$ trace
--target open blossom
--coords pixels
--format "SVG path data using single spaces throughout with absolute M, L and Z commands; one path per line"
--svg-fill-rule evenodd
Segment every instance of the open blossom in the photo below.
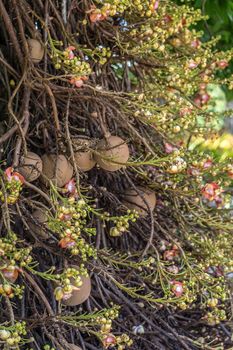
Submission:
M 68 53 L 68 57 L 70 60 L 74 58 L 75 56 L 76 55 L 72 52 L 76 49 L 74 46 L 70 46 L 66 48 L 66 50 Z
M 166 250 L 163 255 L 164 260 L 171 261 L 173 261 L 175 257 L 177 257 L 179 255 L 179 251 L 174 249 L 170 249 L 172 250 Z
M 81 87 L 82 87 L 84 83 L 82 79 L 78 77 L 74 78 L 72 78 L 70 79 L 70 83 L 76 87 L 80 88 Z
M 199 47 L 201 43 L 200 40 L 196 39 L 191 42 L 191 47 L 196 49 L 197 48 Z
M 198 63 L 197 63 L 193 60 L 191 60 L 188 64 L 188 68 L 193 69 L 195 69 L 198 65 Z
M 115 344 L 116 346 L 116 337 L 112 334 L 111 333 L 107 335 L 102 339 L 104 340 L 102 340 L 104 348 L 107 349 L 110 347 L 114 346 Z
M 182 282 L 178 281 L 171 281 L 171 283 L 172 287 L 173 285 L 172 290 L 176 297 L 181 297 L 184 291 L 183 284 Z
M 70 51 L 68 55 L 68 57 L 70 60 L 74 58 L 75 56 L 73 52 L 74 51 Z
M 209 169 L 208 168 L 212 167 L 213 163 L 214 162 L 210 159 L 209 159 L 205 161 L 203 165 L 204 170 L 205 169 Z
M 70 237 L 69 236 L 62 238 L 59 242 L 59 246 L 64 249 L 66 248 L 70 248 L 72 247 L 77 243 Z
M 105 20 L 106 18 L 105 16 L 98 12 L 94 12 L 90 14 L 90 20 L 93 24 L 94 23 Z
M 190 107 L 184 107 L 186 108 L 182 108 L 179 112 L 179 115 L 182 117 L 190 114 L 191 112 L 192 114 L 192 108 Z
M 14 172 L 12 167 L 10 167 L 5 170 L 5 174 L 7 178 L 7 179 L 10 183 L 12 180 L 19 181 L 22 185 L 25 181 L 25 180 L 23 176 L 19 173 L 18 172 Z
M 210 95 L 207 93 L 203 93 L 205 94 L 201 94 L 201 98 L 202 104 L 204 104 L 208 103 L 208 102 L 210 99 Z
M 175 265 L 170 265 L 172 266 L 168 266 L 167 269 L 170 273 L 174 274 L 178 274 L 179 272 L 179 267 Z
M 229 63 L 225 60 L 222 60 L 217 62 L 217 66 L 221 69 L 226 69 L 224 68 L 228 67 Z
M 191 167 L 187 169 L 187 174 L 193 176 L 199 176 L 200 174 L 200 170 L 195 167 Z
M 75 180 L 73 179 L 71 179 L 65 186 L 65 188 L 68 193 L 73 195 L 74 194 L 77 192 Z
M 153 0 L 150 7 L 151 7 L 151 10 L 156 11 L 158 9 L 160 0 Z
M 165 151 L 168 155 L 169 154 L 177 150 L 178 150 L 178 148 L 168 143 L 165 143 Z
M 83 76 L 79 77 L 74 77 L 70 79 L 70 83 L 75 86 L 79 88 L 83 86 L 84 82 L 84 81 L 88 80 L 88 77 L 86 76 Z
M 91 22 L 94 23 L 105 20 L 109 15 L 110 11 L 108 10 L 105 11 L 105 13 L 102 13 L 100 9 L 98 9 L 93 5 L 91 8 L 89 17 Z
M 202 196 L 206 199 L 210 201 L 215 201 L 219 199 L 219 195 L 223 192 L 219 185 L 217 183 L 213 182 L 212 183 L 208 183 L 202 188 L 201 193 L 202 191 Z

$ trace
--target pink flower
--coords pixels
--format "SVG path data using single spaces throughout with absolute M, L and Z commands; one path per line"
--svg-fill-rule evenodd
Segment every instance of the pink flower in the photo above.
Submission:
M 72 52 L 74 51 L 69 51 L 68 57 L 71 61 L 75 56 L 74 53 Z
M 212 167 L 213 163 L 211 159 L 209 159 L 204 162 L 203 167 L 204 169 L 208 169 L 208 168 Z
M 73 52 L 76 48 L 74 46 L 70 46 L 66 48 L 66 50 L 68 53 L 68 57 L 70 60 L 74 58 L 75 56 Z
M 65 188 L 69 194 L 73 194 L 72 195 L 76 193 L 77 189 L 76 188 L 76 184 L 74 179 L 71 179 L 65 186 Z
M 207 87 L 207 84 L 205 83 L 201 83 L 199 86 L 200 90 L 204 90 L 205 91 Z
M 105 20 L 109 14 L 109 10 L 107 10 L 105 14 L 102 14 L 100 10 L 95 7 L 97 6 L 93 5 L 92 4 L 90 12 L 89 10 L 88 12 L 90 13 L 89 17 L 91 22 L 94 23 Z
M 74 51 L 76 48 L 74 46 L 69 46 L 69 48 L 68 46 L 66 50 L 69 51 L 67 52 Z
M 216 201 L 216 199 L 219 203 L 219 195 L 221 194 L 222 190 L 218 184 L 214 182 L 210 183 L 208 183 L 201 189 L 202 195 L 204 198 L 210 201 Z
M 169 154 L 173 152 L 178 149 L 178 148 L 168 143 L 165 143 L 165 151 L 168 155 Z
M 201 95 L 200 97 L 199 93 L 194 99 L 194 103 L 199 107 L 203 106 L 202 105 Z
M 59 246 L 64 249 L 73 247 L 76 243 L 71 237 L 68 236 L 63 238 L 59 241 Z
M 179 267 L 175 265 L 170 265 L 172 266 L 168 266 L 167 269 L 170 273 L 175 274 L 177 274 L 179 271 Z
M 182 117 L 188 115 L 192 112 L 192 108 L 188 107 L 184 107 L 186 108 L 182 108 L 179 112 L 179 115 Z
M 158 9 L 160 0 L 156 0 L 154 4 L 154 10 L 157 10 Z
M 12 180 L 12 179 L 16 181 L 19 181 L 22 185 L 25 181 L 25 180 L 23 176 L 19 173 L 18 172 L 14 172 L 12 167 L 8 167 L 5 171 L 5 175 L 6 175 L 8 181 L 11 182 Z
M 110 347 L 114 346 L 115 344 L 116 346 L 116 339 L 114 335 L 110 333 L 111 334 L 106 335 L 103 339 L 102 341 L 103 343 L 104 348 L 107 349 Z
M 225 60 L 220 60 L 222 61 L 218 61 L 217 64 L 220 69 L 226 69 L 224 68 L 228 67 L 229 63 Z
M 195 69 L 198 65 L 198 63 L 197 63 L 193 60 L 191 60 L 188 64 L 188 68 L 193 69 Z
M 183 287 L 183 283 L 179 281 L 172 281 L 171 284 L 173 287 L 172 286 L 172 291 L 175 295 L 177 297 L 181 297 L 184 291 Z
M 166 250 L 163 255 L 164 260 L 171 261 L 173 261 L 175 257 L 176 257 L 180 254 L 179 253 L 177 250 L 171 249 L 173 250 Z
M 205 93 L 201 95 L 201 100 L 203 105 L 204 104 L 208 103 L 208 102 L 210 99 L 210 95 L 207 93 Z
M 197 39 L 193 40 L 191 43 L 191 47 L 196 49 L 197 48 L 200 46 L 201 42 Z
M 165 23 L 169 23 L 172 22 L 172 17 L 169 15 L 165 15 L 163 18 L 163 19 Z
M 199 176 L 200 174 L 200 173 L 199 169 L 198 169 L 194 167 L 191 167 L 188 169 L 187 170 L 188 175 L 195 176 Z
M 70 78 L 70 83 L 78 88 L 82 87 L 84 83 L 82 79 L 80 78 L 72 78 L 71 80 Z
M 90 21 L 93 23 L 100 22 L 98 21 L 102 21 L 106 18 L 100 13 L 93 13 L 91 14 L 90 15 Z

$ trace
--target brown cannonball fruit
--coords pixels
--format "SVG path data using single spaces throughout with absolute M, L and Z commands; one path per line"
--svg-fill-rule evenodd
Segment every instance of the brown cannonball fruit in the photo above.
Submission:
M 95 166 L 96 162 L 93 158 L 93 156 L 91 152 L 89 151 L 85 152 L 76 152 L 74 156 L 75 157 L 75 161 L 79 169 L 85 172 L 90 170 Z
M 69 344 L 69 349 L 72 350 L 82 350 L 81 347 L 78 346 L 73 344 Z
M 62 300 L 62 303 L 68 306 L 74 306 L 79 305 L 86 301 L 89 298 L 91 290 L 91 281 L 89 275 L 88 277 L 84 276 L 81 276 L 81 279 L 83 283 L 79 288 L 80 289 L 72 291 L 72 293 L 71 297 L 65 300 Z M 71 279 L 71 285 L 72 283 L 72 277 Z
M 42 156 L 43 169 L 42 173 L 46 176 L 44 177 L 42 175 L 42 181 L 46 184 L 48 184 L 48 180 L 45 178 L 46 177 L 59 187 L 62 187 L 71 180 L 73 173 L 73 167 L 64 155 L 63 155 L 46 154 Z
M 113 172 L 118 170 L 122 168 L 129 158 L 129 150 L 128 146 L 123 139 L 117 136 L 110 136 L 109 138 L 100 140 L 97 146 L 97 150 L 99 154 L 95 154 L 95 158 L 98 164 L 102 169 Z M 117 162 L 121 163 L 122 164 L 113 163 L 110 159 Z
M 156 203 L 156 197 L 154 192 L 146 188 L 144 188 L 140 187 L 139 189 L 138 187 L 138 193 L 139 191 L 140 195 L 137 193 L 135 189 L 131 189 L 127 190 L 124 196 L 124 203 L 127 207 L 128 208 L 132 210 L 136 210 L 140 216 L 146 216 L 148 213 L 148 206 L 152 212 L 153 211 L 155 207 Z
M 27 156 L 21 158 L 21 164 L 18 170 L 19 170 L 19 173 L 23 175 L 25 179 L 29 182 L 31 182 L 37 179 L 40 175 L 42 171 L 42 161 L 40 157 L 35 153 L 31 152 L 29 152 L 28 151 Z
M 29 224 L 30 229 L 34 231 L 39 236 L 44 239 L 48 239 L 49 237 L 45 230 L 45 224 L 46 224 L 48 220 L 47 218 L 47 214 L 45 209 L 39 208 L 41 209 L 36 209 L 32 214 L 33 217 L 38 224 L 31 222 Z
M 27 40 L 29 48 L 29 51 L 30 57 L 33 63 L 38 63 L 43 59 L 44 53 L 44 48 L 40 42 L 37 40 L 32 38 Z

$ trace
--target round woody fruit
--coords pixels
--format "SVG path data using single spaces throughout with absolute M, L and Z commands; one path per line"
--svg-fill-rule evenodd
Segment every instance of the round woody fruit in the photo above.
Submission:
M 49 237 L 49 236 L 46 232 L 46 228 L 44 227 L 47 221 L 48 221 L 46 211 L 45 209 L 39 208 L 40 209 L 36 209 L 32 214 L 33 217 L 38 224 L 31 222 L 29 223 L 30 229 L 43 239 L 48 239 Z
M 28 151 L 27 156 L 21 158 L 21 164 L 18 170 L 19 170 L 19 173 L 23 175 L 25 179 L 29 182 L 31 182 L 37 179 L 40 175 L 42 171 L 42 161 L 40 157 L 36 154 L 32 152 L 29 152 Z
M 31 38 L 27 40 L 29 49 L 29 54 L 31 59 L 33 63 L 38 63 L 43 59 L 44 53 L 44 48 L 40 42 L 36 39 L 33 39 Z
M 75 155 L 74 154 L 76 164 L 79 169 L 85 172 L 90 170 L 96 165 L 96 161 L 93 158 L 93 156 L 91 152 L 89 151 L 85 152 L 76 152 Z
M 72 350 L 82 350 L 81 347 L 78 346 L 74 344 L 69 344 L 69 349 Z
M 132 210 L 136 210 L 141 217 L 148 215 L 148 206 L 151 211 L 155 210 L 154 209 L 156 204 L 156 197 L 154 192 L 146 188 L 142 187 L 138 188 L 138 194 L 135 189 L 131 189 L 127 190 L 124 196 L 124 203 L 127 207 L 128 208 Z
M 109 138 L 100 140 L 97 146 L 97 150 L 98 154 L 95 155 L 95 158 L 98 164 L 102 169 L 113 172 L 118 170 L 122 168 L 129 158 L 129 150 L 128 146 L 123 139 L 117 136 L 110 136 Z
M 50 180 L 56 185 L 59 187 L 62 187 L 71 180 L 73 173 L 73 168 L 72 166 L 64 155 L 63 155 L 46 154 L 42 156 L 43 170 L 42 172 L 45 177 L 42 176 L 42 181 L 47 185 L 49 184 L 49 180 Z

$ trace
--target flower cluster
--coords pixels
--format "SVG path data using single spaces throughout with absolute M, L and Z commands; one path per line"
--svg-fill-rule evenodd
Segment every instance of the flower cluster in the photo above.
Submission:
M 23 336 L 27 334 L 26 327 L 26 322 L 17 322 L 13 325 L 15 326 L 1 326 L 0 324 L 0 342 L 4 344 L 8 347 L 12 348 L 17 348 L 20 343 L 23 343 L 22 335 Z
M 62 43 L 58 43 L 50 39 L 51 49 L 51 58 L 54 64 L 54 67 L 58 70 L 63 70 L 67 76 L 70 76 L 70 84 L 71 84 L 78 88 L 82 87 L 84 83 L 88 78 L 91 73 L 91 69 L 89 63 L 83 60 L 75 53 L 76 47 L 72 46 L 68 46 L 65 50 L 62 51 L 57 48 L 58 44 L 61 45 Z
M 135 211 L 128 210 L 127 213 L 127 215 L 116 217 L 111 217 L 111 221 L 113 222 L 115 226 L 110 228 L 110 236 L 114 237 L 118 237 L 120 236 L 129 229 L 129 221 L 134 222 L 135 222 L 138 217 L 138 213 Z
M 0 190 L 0 200 L 2 201 L 6 200 L 8 204 L 13 204 L 18 200 L 24 181 L 25 181 L 23 176 L 17 172 L 14 171 L 12 167 L 10 167 L 5 170 L 4 174 L 5 192 L 4 189 Z
M 72 255 L 81 255 L 82 260 L 86 261 L 88 257 L 96 257 L 96 253 L 95 249 L 90 246 L 86 241 L 83 234 L 92 235 L 95 233 L 95 230 L 87 227 L 87 219 L 89 211 L 89 206 L 83 198 L 75 198 L 75 196 L 71 196 L 66 200 L 64 199 L 63 203 L 57 205 L 56 212 L 56 217 L 49 217 L 48 225 L 50 229 L 56 233 L 59 237 L 59 246 L 63 249 L 68 249 Z
M 12 231 L 8 236 L 0 239 L 0 295 L 3 295 L 12 298 L 16 295 L 21 296 L 24 287 L 14 283 L 17 281 L 19 274 L 23 272 L 23 268 L 27 266 L 32 262 L 32 258 L 30 254 L 31 250 L 31 247 L 25 248 L 17 248 L 17 244 L 18 240 L 16 235 Z
M 81 277 L 84 276 L 88 276 L 87 270 L 84 267 L 84 265 L 80 265 L 79 269 L 70 267 L 64 270 L 62 273 L 55 276 L 56 280 L 56 281 L 59 285 L 54 291 L 54 293 L 56 300 L 60 301 L 61 300 L 66 300 L 70 298 L 74 290 L 78 290 L 82 285 L 82 281 Z
M 209 202 L 214 202 L 218 207 L 221 203 L 222 205 L 222 199 L 221 194 L 223 191 L 222 189 L 217 183 L 213 182 L 212 183 L 208 183 L 203 187 L 201 191 L 203 198 Z
M 176 299 L 175 304 L 182 309 L 186 309 L 194 303 L 201 303 L 201 308 L 206 311 L 204 318 L 208 324 L 214 323 L 218 323 L 226 318 L 226 315 L 224 303 L 228 297 L 227 275 L 232 273 L 233 265 L 233 258 L 231 248 L 229 244 L 231 234 L 225 232 L 214 238 L 206 237 L 199 237 L 198 233 L 191 233 L 188 237 L 192 251 L 184 255 L 183 251 L 175 245 L 165 241 L 161 241 L 160 250 L 162 255 L 162 259 L 157 268 L 164 278 L 163 285 L 166 279 L 167 286 L 163 286 L 165 299 L 170 300 L 174 303 L 174 296 Z
M 123 333 L 119 336 L 114 336 L 114 335 L 110 333 L 107 335 L 103 336 L 102 341 L 104 349 L 107 349 L 116 346 L 118 350 L 123 350 L 128 347 L 132 345 L 133 343 L 132 339 L 127 335 L 128 334 Z
M 112 55 L 111 50 L 109 47 L 98 47 L 100 48 L 96 48 L 93 52 L 93 57 L 97 56 L 98 58 L 99 63 L 102 65 L 104 65 L 108 60 L 111 56 Z
M 112 332 L 112 320 L 118 317 L 119 315 L 118 308 L 115 307 L 110 310 L 108 310 L 104 313 L 104 317 L 98 317 L 96 318 L 96 322 L 101 326 L 99 336 L 103 345 L 104 349 L 107 349 L 116 346 L 118 350 L 123 350 L 128 346 L 132 345 L 133 341 L 129 337 L 128 335 L 123 333 L 119 336 L 115 336 Z

